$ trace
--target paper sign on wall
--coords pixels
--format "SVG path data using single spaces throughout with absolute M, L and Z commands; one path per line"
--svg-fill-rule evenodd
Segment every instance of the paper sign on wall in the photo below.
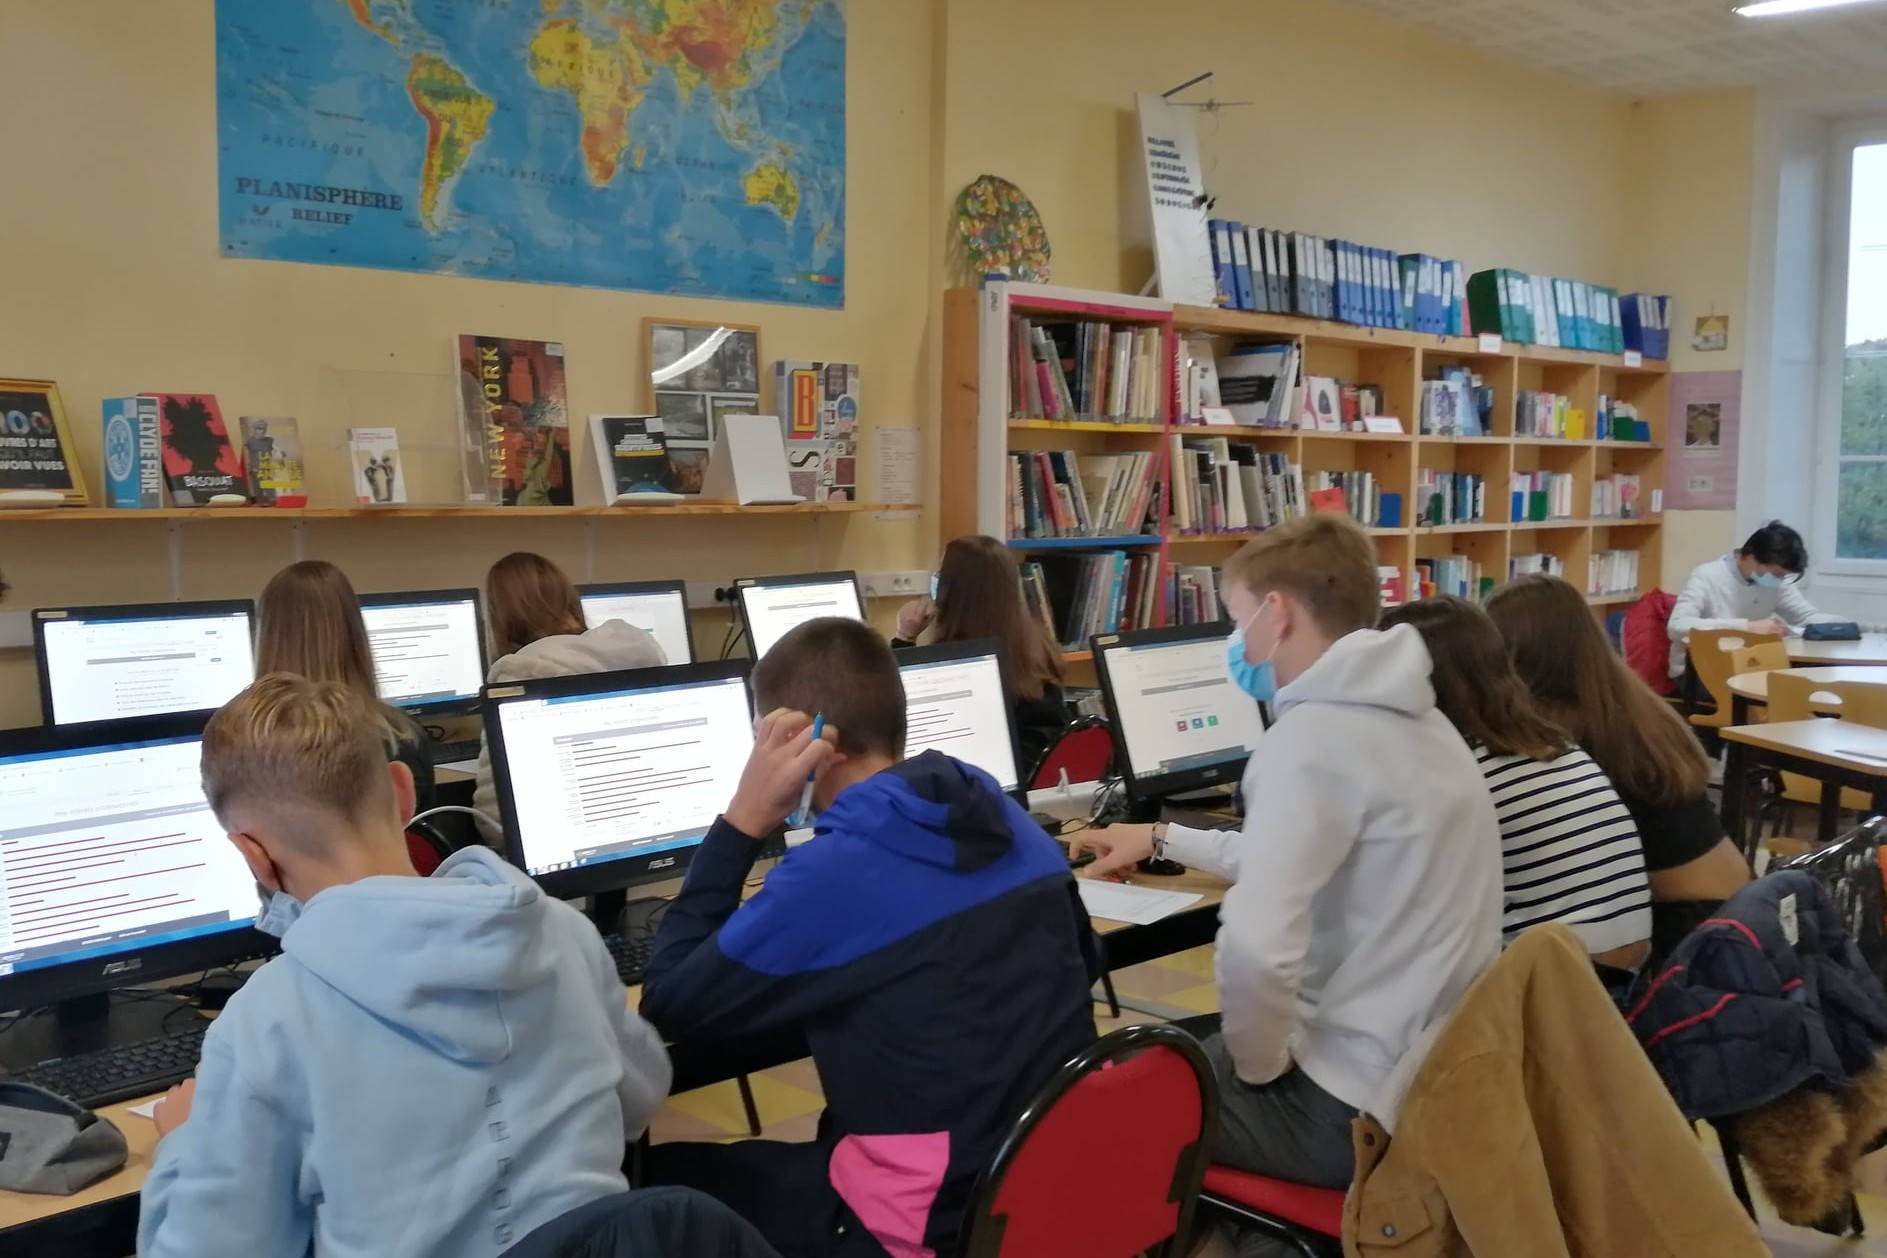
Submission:
M 1673 510 L 1731 510 L 1735 508 L 1740 420 L 1741 371 L 1737 371 L 1675 372 L 1671 377 L 1671 395 L 1667 441 L 1669 456 L 1667 508 Z

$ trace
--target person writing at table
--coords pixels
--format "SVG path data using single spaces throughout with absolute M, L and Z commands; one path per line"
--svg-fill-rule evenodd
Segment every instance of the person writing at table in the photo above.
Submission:
M 1755 531 L 1741 548 L 1697 566 L 1686 581 L 1666 625 L 1672 643 L 1669 668 L 1672 678 L 1684 677 L 1687 665 L 1686 641 L 1692 631 L 1730 629 L 1762 634 L 1783 634 L 1789 627 L 1844 619 L 1817 611 L 1797 587 L 1808 566 L 1807 549 L 1798 531 L 1774 519 Z
M 1043 626 L 1023 605 L 1014 557 L 1001 541 L 985 535 L 968 535 L 949 541 L 932 581 L 931 596 L 911 600 L 899 609 L 893 648 L 910 647 L 929 629 L 936 644 L 991 637 L 1001 642 L 1003 659 L 1012 690 L 1021 771 L 1030 772 L 1069 721 L 1061 689 L 1064 676 L 1059 646 Z

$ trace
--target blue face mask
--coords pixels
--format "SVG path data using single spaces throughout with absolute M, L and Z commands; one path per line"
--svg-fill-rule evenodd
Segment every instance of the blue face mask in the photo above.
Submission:
M 939 585 L 937 574 L 933 573 L 930 577 L 929 582 L 929 597 L 934 602 L 937 600 Z
M 1239 689 L 1260 703 L 1268 703 L 1274 700 L 1278 688 L 1273 663 L 1269 658 L 1256 665 L 1246 659 L 1246 634 L 1250 621 L 1246 626 L 1235 629 L 1227 638 L 1227 666 L 1231 679 Z
M 1770 572 L 1759 572 L 1753 576 L 1753 583 L 1757 586 L 1764 588 L 1779 588 L 1783 586 L 1784 579 Z
M 280 939 L 300 917 L 304 906 L 301 902 L 284 891 L 269 892 L 257 883 L 257 890 L 260 901 L 260 911 L 254 926 L 258 931 Z

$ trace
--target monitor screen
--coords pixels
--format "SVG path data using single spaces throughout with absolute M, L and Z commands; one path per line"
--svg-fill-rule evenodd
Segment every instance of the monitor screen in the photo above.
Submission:
M 484 681 L 485 661 L 477 591 L 465 589 L 361 596 L 360 605 L 374 660 L 377 690 L 385 702 L 413 710 L 437 710 L 475 705 Z
M 610 620 L 619 620 L 650 633 L 661 647 L 668 665 L 693 663 L 693 652 L 684 585 L 680 582 L 589 585 L 578 587 L 587 627 L 594 628 Z
M 254 680 L 253 605 L 246 601 L 112 607 L 35 610 L 33 621 L 44 717 L 48 724 L 69 724 L 214 710 Z
M 1100 636 L 1095 639 L 1097 668 L 1134 795 L 1166 793 L 1236 780 L 1264 728 L 1258 705 L 1234 685 L 1227 670 L 1225 638 L 1231 626 L 1219 623 Z
M 938 647 L 910 648 L 896 653 L 905 689 L 907 709 L 906 756 L 910 757 L 935 749 L 988 772 L 1005 792 L 1016 790 L 1019 781 L 1011 708 L 997 641 L 984 640 Z
M 841 617 L 864 621 L 865 612 L 855 574 L 849 571 L 760 578 L 744 578 L 737 582 L 741 612 L 751 646 L 752 657 L 757 660 L 790 630 L 807 621 L 825 617 Z
M 9 1007 L 26 977 L 64 967 L 75 994 L 178 973 L 254 953 L 263 943 L 249 929 L 258 910 L 257 883 L 210 810 L 200 787 L 200 718 L 158 737 L 128 737 L 138 726 L 91 731 L 92 745 L 58 746 L 41 731 L 23 731 L 0 744 L 0 1006 Z M 176 963 L 165 968 L 153 950 L 169 948 Z
M 674 872 L 732 799 L 752 746 L 753 721 L 744 660 L 544 680 L 488 688 L 485 715 L 510 858 L 554 894 L 582 894 Z

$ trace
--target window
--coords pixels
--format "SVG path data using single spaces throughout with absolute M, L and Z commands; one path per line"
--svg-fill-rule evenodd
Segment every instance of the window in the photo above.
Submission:
M 1887 126 L 1838 132 L 1831 172 L 1830 289 L 1829 316 L 1827 344 L 1823 414 L 1834 426 L 1834 439 L 1826 443 L 1833 453 L 1834 495 L 1833 543 L 1836 561 L 1887 561 Z

